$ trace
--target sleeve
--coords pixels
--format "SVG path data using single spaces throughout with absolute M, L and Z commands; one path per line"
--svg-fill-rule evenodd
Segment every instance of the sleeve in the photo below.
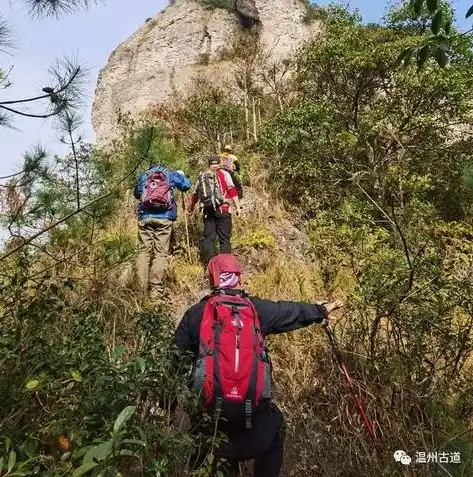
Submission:
M 172 172 L 172 176 L 171 178 L 173 183 L 179 190 L 183 192 L 187 192 L 191 187 L 191 183 L 189 179 L 186 176 L 175 171 Z
M 193 192 L 190 198 L 190 204 L 189 204 L 191 208 L 195 206 L 195 205 L 198 201 L 197 193 Z
M 226 190 L 226 195 L 231 199 L 238 197 L 238 192 L 235 186 L 232 178 L 230 173 L 226 171 L 222 170 L 221 171 L 223 174 L 226 187 L 227 191 Z
M 314 324 L 321 324 L 328 315 L 326 308 L 324 306 L 288 301 L 279 301 L 277 302 L 255 298 L 252 300 L 259 315 L 264 334 L 276 334 L 290 332 Z
M 182 353 L 191 353 L 194 355 L 198 354 L 199 343 L 197 326 L 193 317 L 196 312 L 193 308 L 189 308 L 184 315 L 176 329 L 174 336 L 177 347 Z
M 137 200 L 140 200 L 143 193 L 144 186 L 146 178 L 146 174 L 142 174 L 138 179 L 134 190 L 134 195 Z
M 197 189 L 200 183 L 201 179 L 201 175 L 200 174 L 198 178 L 196 181 L 195 186 L 191 195 L 190 200 L 190 206 L 193 207 L 198 202 Z

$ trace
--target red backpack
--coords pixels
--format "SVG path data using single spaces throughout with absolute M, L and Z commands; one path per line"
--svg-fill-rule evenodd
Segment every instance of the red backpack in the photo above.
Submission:
M 262 401 L 271 399 L 271 367 L 261 331 L 259 317 L 253 304 L 244 292 L 234 295 L 219 291 L 208 300 L 205 306 L 200 327 L 200 345 L 194 380 L 194 389 L 200 390 L 205 408 L 217 411 L 219 416 L 233 422 L 246 420 L 246 427 L 250 429 L 252 415 L 260 405 Z
M 162 210 L 170 210 L 172 207 L 172 195 L 171 188 L 167 176 L 164 172 L 150 172 L 147 177 L 143 194 L 141 200 L 144 207 L 149 209 Z

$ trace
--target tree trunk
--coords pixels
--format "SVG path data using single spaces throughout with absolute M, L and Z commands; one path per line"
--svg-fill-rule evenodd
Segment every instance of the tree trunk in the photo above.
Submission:
M 256 112 L 255 99 L 253 95 L 252 100 L 252 107 L 253 125 L 253 132 L 254 140 L 257 141 L 257 121 Z
M 249 120 L 248 101 L 248 97 L 247 90 L 245 90 L 245 95 L 244 99 L 245 111 L 246 131 L 246 139 L 249 140 Z

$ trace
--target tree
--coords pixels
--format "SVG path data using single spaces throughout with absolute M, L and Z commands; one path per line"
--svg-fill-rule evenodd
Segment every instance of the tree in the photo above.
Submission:
M 453 44 L 455 60 L 447 71 L 429 63 L 419 75 L 411 75 L 413 66 L 406 70 L 396 70 L 396 60 L 399 50 L 417 44 L 423 33 L 409 29 L 371 25 L 365 26 L 358 22 L 335 19 L 327 27 L 323 39 L 317 39 L 306 47 L 296 61 L 297 101 L 268 123 L 261 146 L 275 158 L 274 176 L 286 193 L 309 211 L 332 206 L 344 200 L 347 193 L 362 194 L 361 187 L 384 207 L 392 204 L 405 204 L 413 197 L 432 200 L 447 218 L 462 217 L 471 207 L 463 179 L 464 170 L 471 160 L 472 136 L 460 134 L 473 125 L 470 113 L 471 95 L 471 79 L 473 72 L 472 42 L 467 37 Z
M 403 51 L 398 60 L 401 63 L 408 64 L 415 58 L 419 67 L 422 68 L 425 63 L 429 58 L 434 57 L 436 61 L 440 66 L 445 67 L 454 53 L 454 49 L 453 45 L 460 37 L 468 35 L 473 31 L 473 29 L 464 32 L 460 32 L 454 27 L 452 9 L 449 1 L 439 0 L 405 0 L 401 10 L 414 22 L 423 27 L 423 32 L 427 35 L 415 45 Z M 473 4 L 468 10 L 465 16 L 466 20 L 473 15 Z M 431 34 L 427 37 L 428 27 L 430 27 Z
M 9 113 L 35 118 L 48 118 L 77 107 L 81 94 L 81 89 L 83 77 L 83 69 L 70 60 L 66 59 L 58 62 L 49 70 L 52 76 L 50 85 L 42 88 L 42 93 L 19 99 L 6 101 L 0 101 L 0 108 L 3 114 L 3 119 L 5 122 L 5 115 Z M 87 8 L 100 0 L 23 0 L 30 15 L 35 17 L 52 16 L 59 17 L 81 8 Z M 0 51 L 11 49 L 12 45 L 11 34 L 5 21 L 0 16 Z M 0 70 L 0 80 L 4 89 L 11 87 L 10 73 Z M 25 112 L 21 107 L 32 104 L 42 104 L 42 110 L 34 113 Z
M 70 58 L 64 58 L 55 62 L 49 69 L 51 77 L 50 84 L 28 97 L 8 100 L 0 100 L 0 126 L 9 126 L 13 117 L 17 115 L 30 118 L 46 119 L 61 116 L 68 117 L 82 105 L 84 83 L 86 70 Z M 34 17 L 59 17 L 73 12 L 81 8 L 87 8 L 101 0 L 24 0 L 23 2 L 29 14 Z M 25 158 L 25 163 L 22 171 L 9 177 L 3 177 L 4 180 L 24 174 L 31 174 L 33 166 L 39 166 L 46 158 L 44 151 L 37 149 L 32 157 L 30 153 Z M 11 33 L 5 20 L 0 16 L 0 54 L 10 52 L 14 45 Z M 7 71 L 0 67 L 0 91 L 14 86 L 11 70 Z M 37 107 L 32 113 L 29 107 Z
M 177 118 L 187 128 L 187 137 L 192 143 L 203 145 L 207 151 L 216 152 L 220 150 L 221 143 L 224 139 L 225 135 L 232 129 L 235 134 L 239 131 L 243 123 L 243 108 L 229 99 L 226 91 L 207 82 L 201 81 L 194 90 L 182 103 L 175 113 Z

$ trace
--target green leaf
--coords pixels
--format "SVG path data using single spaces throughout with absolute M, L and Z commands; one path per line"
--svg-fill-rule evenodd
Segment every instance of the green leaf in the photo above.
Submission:
M 123 354 L 126 349 L 123 345 L 118 345 L 113 352 L 112 358 L 114 361 L 118 360 L 121 355 Z
M 430 51 L 430 45 L 425 45 L 420 49 L 418 54 L 417 57 L 417 65 L 419 70 L 421 70 L 429 57 Z
M 36 379 L 32 379 L 26 383 L 25 388 L 29 390 L 35 389 L 40 383 L 40 381 Z
M 468 19 L 472 14 L 473 16 L 473 5 L 472 5 L 467 12 L 466 17 L 464 18 Z
M 139 458 L 140 456 L 135 453 L 131 451 L 126 449 L 123 449 L 119 451 L 119 455 L 122 456 L 132 457 Z
M 97 463 L 96 463 L 92 461 L 87 461 L 89 462 L 84 462 L 79 468 L 75 469 L 73 473 L 72 472 L 72 477 L 80 477 L 84 475 L 97 466 Z
M 413 48 L 409 48 L 409 49 L 404 50 L 398 58 L 397 58 L 394 66 L 397 68 L 398 67 L 402 64 L 407 65 L 411 61 L 414 50 Z
M 66 461 L 71 455 L 72 454 L 69 450 L 69 452 L 65 452 L 61 457 L 60 459 L 62 463 L 63 462 Z
M 140 435 L 141 439 L 141 440 L 145 445 L 146 446 L 148 445 L 147 441 L 147 437 L 144 431 L 141 427 L 137 426 L 133 426 L 133 428 L 137 430 Z
M 436 52 L 436 58 L 437 62 L 440 66 L 444 67 L 447 65 L 448 61 L 448 57 L 447 53 L 444 49 L 439 47 Z
M 137 361 L 140 368 L 141 373 L 144 373 L 146 369 L 146 363 L 144 359 L 140 357 L 138 357 L 134 359 Z
M 123 426 L 131 417 L 134 413 L 136 409 L 136 406 L 129 406 L 122 410 L 122 411 L 117 418 L 114 424 L 113 431 L 114 433 L 118 433 Z
M 78 382 L 81 382 L 82 380 L 81 374 L 77 371 L 75 370 L 71 372 L 71 375 L 74 380 Z
M 452 27 L 452 23 L 451 21 L 447 21 L 444 26 L 444 30 L 446 35 L 450 35 Z
M 430 13 L 432 13 L 432 14 L 437 10 L 438 6 L 438 0 L 427 0 L 427 7 Z
M 412 0 L 411 5 L 413 6 L 415 14 L 419 16 L 422 11 L 422 9 L 424 2 L 424 0 Z
M 13 469 L 16 463 L 16 452 L 12 449 L 10 452 L 8 461 L 7 466 L 7 474 L 11 472 Z
M 436 36 L 439 32 L 442 26 L 444 19 L 442 10 L 439 10 L 435 15 L 433 18 L 431 26 L 431 30 Z
M 104 461 L 110 455 L 112 451 L 112 441 L 106 441 L 94 447 L 87 452 L 83 459 L 84 464 L 91 461 L 100 462 Z
M 0 460 L 0 475 L 1 475 L 4 463 L 4 457 L 1 457 Z
M 146 446 L 146 442 L 142 441 L 143 440 L 133 439 L 125 439 L 120 442 L 123 444 L 135 444 L 144 447 Z

